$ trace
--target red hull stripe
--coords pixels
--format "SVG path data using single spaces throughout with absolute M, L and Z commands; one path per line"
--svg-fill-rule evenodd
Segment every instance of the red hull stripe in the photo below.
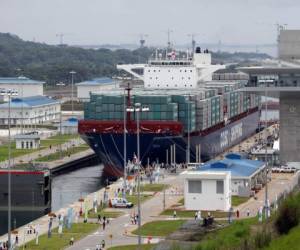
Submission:
M 12 175 L 43 175 L 44 173 L 45 172 L 37 171 L 19 171 L 14 170 L 10 171 Z M 6 170 L 1 170 L 0 173 L 0 175 L 8 174 L 10 172 Z
M 80 134 L 89 133 L 123 133 L 124 129 L 124 125 L 123 121 L 119 120 L 110 121 L 90 120 L 79 120 L 78 130 Z M 183 126 L 180 122 L 164 121 L 140 121 L 140 132 L 145 133 L 168 133 L 176 135 L 181 134 Z M 136 122 L 131 121 L 126 124 L 126 129 L 128 133 L 136 133 Z

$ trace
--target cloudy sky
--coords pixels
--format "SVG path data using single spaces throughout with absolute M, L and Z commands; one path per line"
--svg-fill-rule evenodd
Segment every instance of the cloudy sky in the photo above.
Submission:
M 150 44 L 161 44 L 166 43 L 167 37 L 166 32 L 169 28 L 173 30 L 171 37 L 173 44 L 187 43 L 190 39 L 186 34 L 197 33 L 196 41 L 215 43 L 220 40 L 224 43 L 235 44 L 251 44 L 276 43 L 276 23 L 287 24 L 289 28 L 300 28 L 299 12 L 300 8 L 300 1 L 294 0 L 104 0 L 0 0 L 0 32 L 8 32 L 16 34 L 26 40 L 33 40 L 53 44 L 57 44 L 59 40 L 56 34 L 65 33 L 64 41 L 69 44 L 104 44 L 137 43 L 140 33 L 150 34 L 146 41 Z

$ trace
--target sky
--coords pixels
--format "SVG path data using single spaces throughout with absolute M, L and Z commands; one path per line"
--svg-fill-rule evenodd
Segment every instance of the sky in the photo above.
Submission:
M 22 39 L 53 44 L 59 44 L 59 38 L 57 34 L 64 33 L 64 42 L 68 44 L 80 44 L 84 45 L 97 44 L 111 44 L 138 43 L 140 34 L 148 34 L 146 41 L 150 45 L 167 44 L 167 30 L 171 29 L 171 40 L 174 45 L 185 44 L 191 40 L 188 34 L 194 33 L 197 42 L 206 43 L 216 43 L 220 41 L 224 44 L 271 44 L 276 43 L 276 23 L 288 24 L 287 28 L 296 29 L 300 28 L 300 21 L 298 17 L 300 8 L 300 1 L 296 0 L 104 0 L 0 0 L 0 32 L 9 32 L 17 35 Z

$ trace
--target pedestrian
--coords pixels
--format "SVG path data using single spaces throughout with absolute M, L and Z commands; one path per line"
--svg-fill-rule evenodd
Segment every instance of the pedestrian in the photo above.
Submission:
M 15 240 L 16 245 L 18 245 L 18 239 L 19 241 L 18 235 L 16 235 Z
M 102 222 L 101 221 L 101 216 L 102 215 L 98 214 L 98 223 Z
M 105 240 L 103 239 L 101 243 L 103 250 L 105 247 Z
M 198 212 L 196 210 L 194 217 L 195 220 L 197 220 L 198 216 Z
M 251 216 L 250 215 L 250 210 L 251 209 L 247 208 L 247 217 Z
M 177 213 L 175 209 L 173 213 L 173 218 L 175 219 L 177 217 Z
M 137 215 L 134 215 L 134 224 L 137 224 Z
M 239 210 L 237 210 L 236 213 L 236 217 L 239 218 Z
M 52 145 L 50 143 L 49 147 L 50 151 L 52 149 Z
M 135 224 L 134 221 L 134 217 L 135 216 L 131 215 L 131 224 Z
M 74 237 L 71 237 L 69 243 L 69 245 L 73 245 L 74 243 Z
M 106 222 L 103 218 L 103 224 L 102 222 L 103 230 L 105 230 Z
M 197 213 L 197 219 L 200 220 L 201 220 L 201 213 L 200 209 Z

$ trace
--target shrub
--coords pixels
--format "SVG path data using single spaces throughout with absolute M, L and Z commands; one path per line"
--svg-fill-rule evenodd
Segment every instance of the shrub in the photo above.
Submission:
M 276 219 L 275 224 L 277 231 L 281 234 L 287 234 L 291 228 L 295 227 L 299 224 L 300 216 L 300 193 L 296 194 L 292 194 L 287 197 L 283 202 L 280 207 L 278 215 Z
M 267 247 L 270 244 L 271 240 L 271 234 L 268 230 L 267 232 L 265 229 L 261 231 L 256 233 L 255 237 L 254 238 L 255 249 Z
M 239 238 L 241 238 L 247 235 L 249 231 L 247 228 L 242 228 L 240 229 L 235 232 L 235 236 Z

